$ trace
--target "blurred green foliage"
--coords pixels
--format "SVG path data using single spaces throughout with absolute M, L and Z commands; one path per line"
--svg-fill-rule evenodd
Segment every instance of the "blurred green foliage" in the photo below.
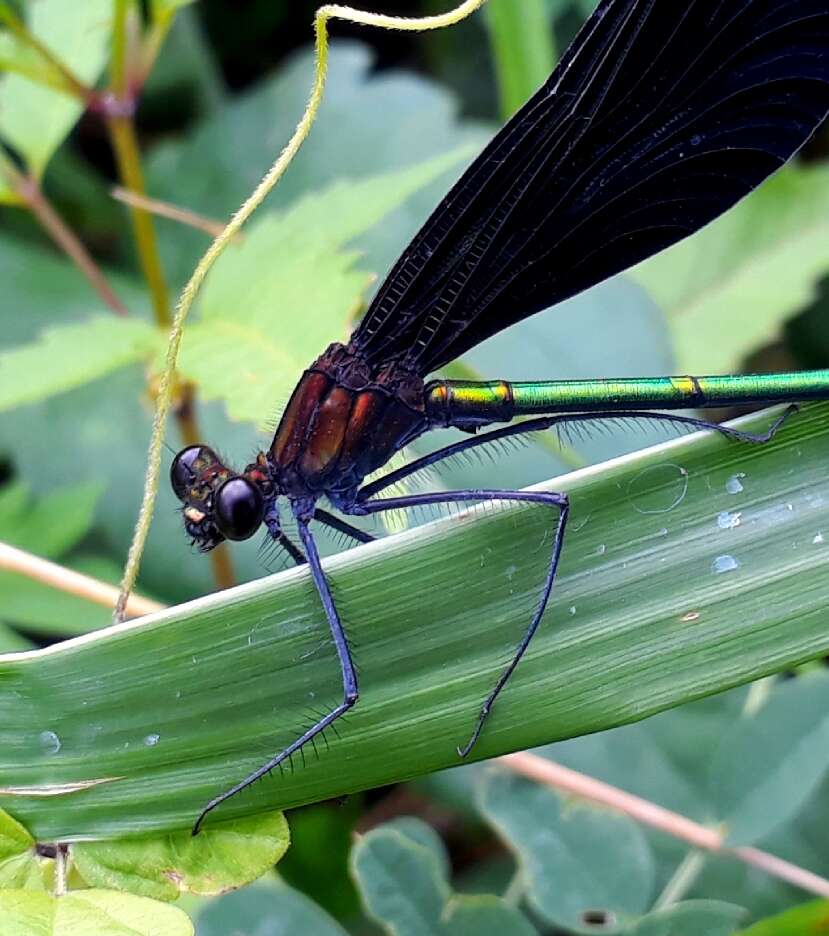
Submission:
M 140 494 L 164 324 L 154 317 L 126 210 L 108 192 L 119 178 L 103 115 L 120 34 L 142 86 L 135 118 L 148 194 L 213 218 L 226 219 L 250 191 L 293 130 L 311 85 L 310 2 L 34 0 L 0 6 L 0 540 L 114 582 L 129 543 Z M 209 277 L 185 339 L 181 372 L 196 385 L 197 428 L 233 461 L 247 461 L 304 366 L 328 341 L 342 338 L 381 275 L 494 125 L 531 93 L 594 4 L 592 0 L 491 0 L 484 14 L 443 34 L 401 37 L 337 26 L 326 99 L 312 136 L 280 187 Z M 751 936 L 806 936 L 827 926 L 827 904 L 801 905 L 803 894 L 730 858 L 710 856 L 684 877 L 685 846 L 495 768 L 475 765 L 337 804 L 308 807 L 295 817 L 296 855 L 286 859 L 284 881 L 272 875 L 239 893 L 186 899 L 200 935 L 271 932 L 440 934 L 627 933 L 642 936 L 724 936 L 748 924 Z M 801 160 L 700 235 L 633 271 L 489 341 L 462 361 L 463 373 L 513 378 L 575 377 L 829 365 L 829 168 L 825 133 Z M 554 759 L 706 823 L 724 824 L 732 844 L 753 844 L 829 877 L 829 778 L 826 675 L 816 672 L 733 692 L 628 726 L 543 749 Z M 193 932 L 186 914 L 161 902 L 180 890 L 214 895 L 245 883 L 272 865 L 287 843 L 279 817 L 215 834 L 211 865 L 182 838 L 76 848 L 71 896 L 53 898 L 54 866 L 22 826 L 3 815 L 0 826 L 0 931 L 60 933 Z M 108 610 L 0 571 L 0 652 L 23 649 L 104 626 Z M 499 485 L 518 486 L 548 478 L 573 461 L 595 462 L 647 444 L 659 435 L 645 426 L 632 436 L 577 439 L 566 458 L 551 445 L 530 445 L 498 466 L 450 465 L 435 483 L 471 486 L 498 473 Z M 212 590 L 210 565 L 187 551 L 173 497 L 163 489 L 142 575 L 142 589 L 171 604 Z M 22 179 L 42 195 L 86 249 L 129 315 L 119 318 L 53 240 Z M 154 223 L 171 301 L 209 241 L 202 231 L 157 218 Z M 364 5 L 407 15 L 444 10 L 446 0 L 388 0 Z M 267 571 L 253 544 L 236 551 L 232 560 L 240 582 Z M 93 89 L 93 107 L 73 94 L 73 80 Z M 0 693 L 15 693 L 0 667 Z M 348 849 L 355 827 L 365 833 Z

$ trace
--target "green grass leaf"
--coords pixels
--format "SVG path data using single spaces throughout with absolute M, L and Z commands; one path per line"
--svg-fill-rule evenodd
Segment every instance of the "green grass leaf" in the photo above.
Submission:
M 46 329 L 34 342 L 0 352 L 0 412 L 45 399 L 49 397 L 84 385 L 136 362 L 149 359 L 154 351 L 163 345 L 163 337 L 159 331 L 147 323 L 134 319 L 100 317 L 78 324 L 64 325 Z
M 710 434 L 675 441 L 558 479 L 547 486 L 571 494 L 572 520 L 555 595 L 532 647 L 497 704 L 472 757 L 478 759 L 621 725 L 826 654 L 829 481 L 826 474 L 829 409 L 818 405 L 805 408 L 766 446 L 739 445 Z M 276 752 L 341 696 L 336 659 L 308 572 L 295 569 L 45 650 L 0 660 L 0 804 L 43 841 L 188 828 L 205 802 Z M 466 512 L 327 560 L 334 592 L 360 668 L 362 698 L 337 737 L 294 760 L 295 770 L 268 779 L 223 806 L 215 820 L 312 802 L 457 765 L 455 747 L 469 736 L 477 711 L 527 624 L 550 548 L 550 515 L 537 507 Z M 764 412 L 749 424 L 760 429 L 772 418 Z M 739 514 L 740 524 L 721 522 Z
M 782 324 L 814 299 L 816 283 L 829 269 L 829 167 L 818 165 L 810 167 L 787 167 L 734 208 L 694 236 L 638 266 L 632 274 L 670 316 L 681 373 L 730 373 L 750 352 L 777 336 Z
M 38 178 L 42 175 L 51 156 L 64 139 L 85 107 L 84 102 L 18 74 L 9 74 L 0 79 L 0 136 L 23 156 L 28 167 Z M 80 4 L 68 4 L 61 0 L 40 0 L 28 6 L 28 30 L 83 82 L 93 86 L 105 62 L 110 34 L 112 11 L 111 0 L 85 0 Z
M 251 223 L 242 241 L 230 245 L 205 283 L 196 314 L 185 335 L 179 364 L 181 372 L 197 384 L 203 399 L 224 399 L 231 418 L 257 423 L 268 420 L 278 399 L 287 399 L 302 371 L 333 340 L 345 339 L 353 323 L 354 313 L 372 279 L 367 272 L 354 268 L 359 254 L 341 250 L 345 244 L 369 229 L 412 194 L 459 162 L 468 151 L 464 148 L 408 168 L 359 181 L 339 181 L 320 192 L 304 197 L 285 213 L 265 215 Z

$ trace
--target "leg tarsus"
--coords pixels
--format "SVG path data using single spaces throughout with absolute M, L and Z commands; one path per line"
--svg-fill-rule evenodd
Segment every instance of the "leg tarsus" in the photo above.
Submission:
M 324 730 L 356 703 L 355 699 L 350 702 L 345 701 L 334 709 L 323 719 L 315 725 L 278 755 L 249 775 L 233 787 L 211 800 L 202 810 L 193 826 L 192 833 L 193 837 L 198 834 L 208 814 L 233 796 L 245 789 L 277 767 L 282 768 L 285 761 L 290 760 L 292 755 L 298 751 L 318 735 L 324 736 Z

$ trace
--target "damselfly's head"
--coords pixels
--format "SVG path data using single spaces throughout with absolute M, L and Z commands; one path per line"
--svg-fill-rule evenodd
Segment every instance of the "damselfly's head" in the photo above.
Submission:
M 207 552 L 225 540 L 244 540 L 252 536 L 261 526 L 269 503 L 275 497 L 265 457 L 261 455 L 240 474 L 225 466 L 213 450 L 207 446 L 195 445 L 181 450 L 173 460 L 170 471 L 171 484 L 176 495 L 183 504 L 184 529 L 201 551 Z

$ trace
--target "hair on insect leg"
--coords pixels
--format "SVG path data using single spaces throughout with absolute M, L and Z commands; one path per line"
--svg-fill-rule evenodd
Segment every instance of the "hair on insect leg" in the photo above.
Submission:
M 325 744 L 326 752 L 330 752 L 330 747 L 328 739 L 326 735 L 327 727 L 320 731 L 317 735 Z

